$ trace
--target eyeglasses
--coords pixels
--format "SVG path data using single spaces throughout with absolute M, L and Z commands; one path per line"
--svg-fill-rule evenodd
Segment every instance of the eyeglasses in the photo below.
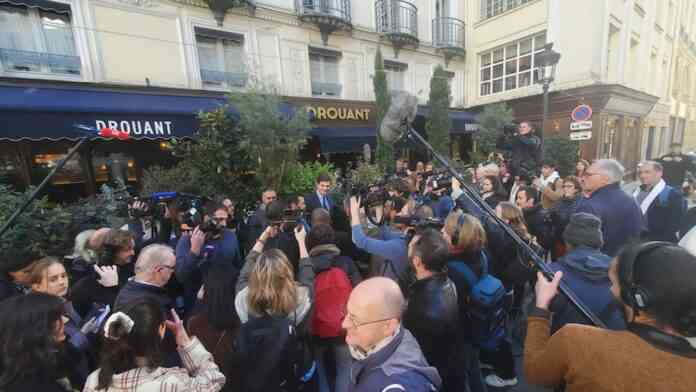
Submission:
M 582 175 L 582 177 L 589 177 L 593 176 L 600 175 L 600 173 L 592 173 L 585 171 Z
M 175 266 L 165 265 L 163 264 L 159 266 L 162 266 L 160 267 L 166 268 L 172 271 L 176 270 L 175 269 Z
M 347 307 L 343 309 L 342 316 L 343 319 L 347 319 L 351 324 L 350 329 L 356 329 L 362 326 L 374 324 L 398 318 L 396 317 L 390 317 L 372 321 L 360 322 L 356 321 L 354 317 L 347 311 Z

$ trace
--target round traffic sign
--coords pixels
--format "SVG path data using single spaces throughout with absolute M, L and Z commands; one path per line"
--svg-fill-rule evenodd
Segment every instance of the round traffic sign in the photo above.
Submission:
M 592 109 L 589 105 L 583 104 L 578 106 L 573 110 L 571 114 L 571 118 L 576 122 L 584 121 L 588 121 L 591 117 L 593 112 L 592 113 Z

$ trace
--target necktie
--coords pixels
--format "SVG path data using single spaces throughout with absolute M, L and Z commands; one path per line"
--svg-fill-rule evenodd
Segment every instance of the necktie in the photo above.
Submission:
M 322 196 L 321 200 L 322 204 L 322 207 L 327 210 L 328 210 L 328 204 L 325 196 Z

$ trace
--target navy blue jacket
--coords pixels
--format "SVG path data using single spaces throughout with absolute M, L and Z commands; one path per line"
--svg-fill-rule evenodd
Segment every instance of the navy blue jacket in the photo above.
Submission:
M 392 391 L 424 392 L 437 391 L 441 385 L 441 379 L 436 369 L 427 363 L 416 340 L 409 331 L 402 326 L 400 330 L 389 344 L 366 359 L 354 362 L 351 368 L 351 378 L 349 388 L 349 392 L 367 392 Z
M 598 189 L 588 198 L 580 199 L 575 213 L 583 212 L 592 214 L 601 219 L 604 244 L 602 252 L 610 256 L 615 256 L 624 245 L 639 240 L 644 227 L 642 213 L 634 198 L 625 193 L 621 188 L 619 183 L 614 183 Z
M 549 265 L 553 271 L 563 271 L 563 279 L 584 304 L 588 306 L 592 312 L 605 322 L 608 328 L 615 330 L 625 329 L 625 321 L 621 307 L 616 301 L 611 291 L 611 283 L 608 274 L 611 258 L 598 250 L 582 246 L 570 250 L 567 254 Z M 569 323 L 575 323 L 591 325 L 575 308 L 572 304 L 568 303 L 564 296 L 557 296 L 552 303 L 550 309 L 554 313 L 552 325 L 552 333 Z
M 686 215 L 687 203 L 680 191 L 670 186 L 666 186 L 660 194 L 652 203 L 648 209 L 645 217 L 647 221 L 647 231 L 643 233 L 643 239 L 650 241 L 659 241 L 678 242 L 678 238 L 677 233 L 680 229 L 683 218 Z
M 184 286 L 184 295 L 185 309 L 187 313 L 192 310 L 196 300 L 196 295 L 202 284 L 203 273 L 207 266 L 216 263 L 228 263 L 241 270 L 243 264 L 243 260 L 240 255 L 239 246 L 236 236 L 232 231 L 225 229 L 221 238 L 206 241 L 199 255 L 192 254 L 191 249 L 190 235 L 181 236 L 176 248 L 176 267 L 175 272 L 177 280 Z
M 309 193 L 304 196 L 306 208 L 307 213 L 311 214 L 312 211 L 317 208 L 323 208 L 320 200 L 316 190 L 310 193 Z M 328 204 L 328 208 L 326 208 L 330 213 L 334 206 L 334 202 L 332 201 L 330 196 L 327 194 L 325 197 L 326 201 Z

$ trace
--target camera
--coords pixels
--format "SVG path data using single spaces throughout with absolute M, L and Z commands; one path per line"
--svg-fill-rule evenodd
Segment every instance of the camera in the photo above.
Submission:
M 296 228 L 298 224 L 301 224 L 301 219 L 303 214 L 303 210 L 284 209 L 280 219 L 272 220 L 269 222 L 271 226 L 277 226 L 281 227 L 285 231 L 292 231 Z
M 503 133 L 507 136 L 513 136 L 517 133 L 518 129 L 518 125 L 516 124 L 507 124 L 503 126 Z
M 176 200 L 176 209 L 181 212 L 181 219 L 182 223 L 192 228 L 203 225 L 204 221 L 203 207 L 205 200 L 205 198 L 195 195 L 181 194 L 174 192 Z M 211 227 L 206 226 L 205 228 L 211 231 Z M 216 224 L 214 222 L 208 221 L 214 225 Z M 206 231 L 203 227 L 201 227 L 201 230 Z
M 440 219 L 434 218 L 422 218 L 415 216 L 396 216 L 394 219 L 394 223 L 398 224 L 402 224 L 406 226 L 412 227 L 418 230 L 432 229 L 441 230 L 444 225 L 444 221 Z
M 365 207 L 370 208 L 382 205 L 389 199 L 389 194 L 385 188 L 385 182 L 381 181 L 375 184 L 367 185 L 367 186 L 355 184 L 348 180 L 345 184 L 345 190 L 344 192 L 352 197 L 359 197 L 361 200 L 361 207 Z
M 431 178 L 428 182 L 428 186 L 430 186 L 434 192 L 445 189 L 450 189 L 452 185 L 452 175 L 446 172 L 437 173 L 433 174 Z

